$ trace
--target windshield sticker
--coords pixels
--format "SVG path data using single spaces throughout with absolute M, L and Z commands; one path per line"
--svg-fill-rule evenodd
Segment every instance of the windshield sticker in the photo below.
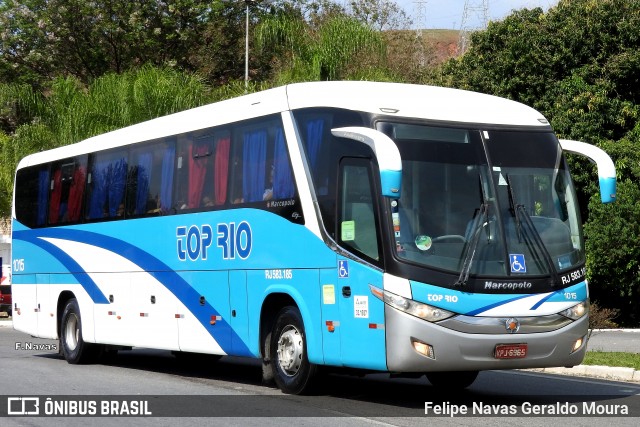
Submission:
M 418 249 L 422 251 L 426 251 L 430 249 L 432 245 L 432 240 L 429 236 L 422 235 L 418 236 L 417 236 L 415 240 L 415 244 Z
M 352 221 L 344 221 L 342 222 L 341 233 L 341 237 L 342 241 L 354 241 L 355 239 L 355 221 L 351 220 Z
M 524 254 L 510 254 L 509 256 L 510 260 L 511 270 L 512 273 L 526 273 L 526 267 L 525 258 Z

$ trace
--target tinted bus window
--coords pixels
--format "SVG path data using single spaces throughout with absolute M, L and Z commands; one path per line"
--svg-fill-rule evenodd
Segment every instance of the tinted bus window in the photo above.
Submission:
M 120 150 L 96 153 L 93 157 L 91 171 L 88 177 L 87 184 L 88 188 L 87 211 L 87 219 L 94 220 L 105 218 L 112 218 L 123 217 L 125 208 L 124 203 L 124 199 L 127 171 L 127 159 L 126 150 L 120 149 Z
M 181 210 L 190 209 L 208 208 L 224 205 L 227 199 L 229 154 L 230 148 L 230 133 L 226 130 L 215 130 L 211 129 L 203 132 L 186 135 L 179 135 L 178 140 L 177 179 L 176 194 L 177 208 Z
M 130 153 L 129 173 L 127 180 L 127 216 L 139 216 L 165 214 L 169 213 L 172 207 L 172 196 L 175 154 L 175 138 L 169 138 L 133 148 Z
M 77 223 L 81 218 L 83 198 L 85 189 L 85 185 L 87 166 L 87 156 L 80 156 L 78 157 L 64 160 L 53 164 L 51 169 L 48 217 L 48 223 L 51 225 L 62 223 Z
M 16 219 L 24 225 L 32 228 L 45 225 L 47 221 L 47 205 L 49 189 L 49 169 L 48 165 L 39 165 L 33 167 L 22 169 L 18 171 L 16 179 L 16 186 L 15 205 Z

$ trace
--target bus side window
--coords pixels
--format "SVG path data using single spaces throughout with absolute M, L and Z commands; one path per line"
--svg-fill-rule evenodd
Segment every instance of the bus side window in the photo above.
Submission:
M 212 192 L 210 195 L 210 206 L 219 206 L 224 204 L 227 200 L 229 170 L 230 134 L 228 131 L 215 133 L 214 137 L 215 147 L 213 162 L 214 167 L 213 169 Z
M 87 204 L 87 218 L 90 220 L 95 220 L 103 218 L 115 218 L 122 215 L 124 211 L 124 197 L 127 175 L 127 154 L 125 150 L 116 150 L 118 151 L 102 152 L 96 153 L 93 157 L 91 171 L 87 178 L 88 195 Z
M 267 167 L 268 131 L 264 128 L 250 129 L 243 130 L 242 137 L 242 197 L 244 202 L 255 202 L 263 200 L 268 184 Z M 272 171 L 269 166 L 269 173 Z
M 230 142 L 230 133 L 226 130 L 217 131 L 209 128 L 204 134 L 179 137 L 178 173 L 176 197 L 179 210 L 192 209 L 209 209 L 225 204 L 227 197 L 228 165 Z
M 49 169 L 48 165 L 39 165 L 19 170 L 16 177 L 16 187 L 23 190 L 16 192 L 15 210 L 16 214 L 16 219 L 23 224 L 32 228 L 46 225 L 47 219 L 49 187 L 50 189 Z
M 156 215 L 169 213 L 172 205 L 172 190 L 175 155 L 175 147 L 174 138 L 169 138 L 164 141 L 157 141 L 132 150 L 130 160 L 127 188 L 127 215 L 139 216 L 146 215 Z
M 339 228 L 340 232 L 339 242 L 347 248 L 351 248 L 370 259 L 378 262 L 380 258 L 374 200 L 372 186 L 372 178 L 368 160 L 360 159 L 346 159 L 341 166 L 340 187 Z
M 86 155 L 79 158 L 68 159 L 53 165 L 50 186 L 49 208 L 48 215 L 48 223 L 52 225 L 63 223 L 75 223 L 79 221 L 81 216 L 83 196 L 85 187 L 86 167 Z

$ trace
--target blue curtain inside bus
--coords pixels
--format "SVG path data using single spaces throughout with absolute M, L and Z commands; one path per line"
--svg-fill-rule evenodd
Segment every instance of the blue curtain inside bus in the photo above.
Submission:
M 316 119 L 314 120 L 310 120 L 307 124 L 307 137 L 306 142 L 307 148 L 307 152 L 311 166 L 311 168 L 315 170 L 318 160 L 318 153 L 319 153 L 322 140 L 322 136 L 324 127 L 324 119 Z
M 46 221 L 47 209 L 47 200 L 49 185 L 49 170 L 42 170 L 39 172 L 39 176 L 38 201 L 38 210 L 37 225 L 39 226 L 44 225 Z
M 93 188 L 89 210 L 89 219 L 96 219 L 104 217 L 114 217 L 119 214 L 118 209 L 122 203 L 126 181 L 126 160 L 124 157 L 114 161 L 110 160 L 102 161 L 97 162 L 92 173 Z
M 294 189 L 291 169 L 289 165 L 284 137 L 282 128 L 278 128 L 276 131 L 274 159 L 273 195 L 274 199 L 279 199 L 292 198 L 294 195 Z
M 324 179 L 319 178 L 321 173 L 326 173 L 326 171 L 321 170 L 319 157 L 325 123 L 325 119 L 316 119 L 307 121 L 307 137 L 306 139 L 307 153 L 311 167 L 313 176 L 315 180 L 316 190 L 320 196 L 328 194 L 328 188 Z
M 123 201 L 123 198 L 126 185 L 126 181 L 127 163 L 125 157 L 113 162 L 112 166 L 110 180 L 108 188 L 109 202 L 109 208 L 108 212 L 110 217 L 119 216 L 124 212 L 120 211 L 119 210 Z
M 245 132 L 243 140 L 243 197 L 245 202 L 261 201 L 263 198 L 265 187 L 266 154 L 267 142 L 267 131 L 263 129 L 250 132 Z

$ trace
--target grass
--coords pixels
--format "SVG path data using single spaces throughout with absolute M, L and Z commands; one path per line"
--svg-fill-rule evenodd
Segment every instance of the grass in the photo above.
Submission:
M 587 365 L 597 365 L 615 367 L 628 367 L 633 368 L 636 370 L 640 370 L 640 354 L 636 353 L 615 352 L 593 351 L 588 351 L 582 364 Z

